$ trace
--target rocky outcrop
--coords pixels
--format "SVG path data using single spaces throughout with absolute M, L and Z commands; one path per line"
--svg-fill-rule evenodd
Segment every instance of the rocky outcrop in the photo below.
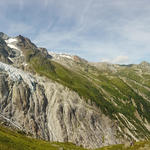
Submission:
M 85 147 L 92 148 L 100 147 L 106 145 L 119 143 L 122 142 L 115 137 L 117 132 L 117 126 L 107 117 L 100 112 L 100 110 L 87 104 L 84 100 L 80 98 L 78 94 L 59 84 L 47 79 L 43 77 L 33 76 L 31 74 L 27 73 L 8 65 L 1 63 L 0 67 L 1 71 L 0 78 L 0 113 L 19 126 L 21 126 L 25 132 L 33 135 L 34 137 L 52 141 L 68 142 L 72 142 Z
M 10 37 L 2 32 L 0 32 L 0 38 L 4 39 L 2 40 L 6 40 Z
M 8 56 L 9 58 L 9 53 L 11 53 L 11 51 L 9 47 L 8 47 L 3 39 L 3 37 L 2 39 L 0 35 L 0 61 L 5 63 L 9 64 L 13 63 L 9 60 Z

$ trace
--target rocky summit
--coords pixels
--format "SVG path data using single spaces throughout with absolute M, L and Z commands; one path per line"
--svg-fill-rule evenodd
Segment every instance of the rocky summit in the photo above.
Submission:
M 68 142 L 87 148 L 96 148 L 115 144 L 130 143 L 134 141 L 145 140 L 150 138 L 150 65 L 147 61 L 140 64 L 123 65 L 104 63 L 91 63 L 79 57 L 66 54 L 58 54 L 48 51 L 44 48 L 39 48 L 27 38 L 20 35 L 16 37 L 10 37 L 3 33 L 0 33 L 0 122 L 14 129 L 20 130 L 33 137 L 49 141 Z

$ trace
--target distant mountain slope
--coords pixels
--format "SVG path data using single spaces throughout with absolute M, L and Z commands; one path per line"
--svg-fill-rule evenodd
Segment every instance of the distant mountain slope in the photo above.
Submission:
M 1 44 L 0 71 L 0 107 L 1 105 L 0 111 L 3 115 L 17 123 L 24 128 L 25 131 L 32 133 L 35 137 L 39 137 L 51 141 L 68 141 L 90 148 L 95 148 L 112 144 L 123 143 L 130 141 L 137 141 L 150 138 L 150 64 L 147 62 L 143 62 L 138 65 L 119 65 L 103 63 L 91 63 L 77 56 L 73 56 L 66 54 L 56 54 L 48 51 L 44 48 L 39 48 L 27 38 L 20 36 L 12 38 L 0 33 Z

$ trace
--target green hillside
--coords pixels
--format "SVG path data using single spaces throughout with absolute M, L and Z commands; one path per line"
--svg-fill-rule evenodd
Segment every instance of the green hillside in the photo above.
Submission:
M 131 132 L 132 132 L 135 137 L 143 139 L 144 138 L 146 139 L 150 137 L 150 133 L 144 124 L 148 121 L 150 124 L 150 100 L 149 102 L 150 96 L 150 75 L 149 70 L 145 70 L 143 66 L 138 65 L 122 66 L 119 67 L 116 72 L 110 72 L 109 68 L 105 71 L 98 70 L 94 67 L 81 62 L 82 63 L 73 64 L 77 66 L 78 70 L 69 69 L 58 63 L 53 61 L 49 58 L 48 58 L 40 52 L 35 50 L 32 51 L 27 49 L 25 52 L 26 59 L 30 65 L 31 70 L 43 76 L 45 76 L 53 80 L 62 84 L 75 91 L 89 103 L 97 105 L 103 113 L 113 119 L 118 121 L 119 126 L 121 127 L 122 131 L 126 128 Z M 131 129 L 129 125 L 126 121 L 122 116 L 122 115 L 136 128 Z M 119 130 L 118 132 L 118 136 L 124 136 Z M 128 137 L 132 139 L 132 137 L 127 134 Z M 87 69 L 80 69 L 85 67 Z
M 143 141 L 139 142 L 133 143 L 135 144 L 131 146 L 127 146 L 120 144 L 121 145 L 116 145 L 104 147 L 99 149 L 95 149 L 98 150 L 149 150 L 150 148 L 150 141 Z
M 68 143 L 58 143 L 56 142 L 52 143 L 40 140 L 34 139 L 30 137 L 26 137 L 26 136 L 22 134 L 11 130 L 2 126 L 0 126 L 0 150 L 84 150 L 83 148 L 75 146 L 74 144 Z
M 87 150 L 81 147 L 75 146 L 74 144 L 70 143 L 64 143 L 52 142 L 48 142 L 31 138 L 32 137 L 27 137 L 19 132 L 12 130 L 9 129 L 3 126 L 0 126 L 0 150 Z M 95 150 L 149 150 L 150 148 L 150 141 L 145 141 L 141 142 L 134 143 L 134 145 L 132 146 L 126 145 L 128 146 L 122 145 L 117 145 L 109 146 L 97 149 Z

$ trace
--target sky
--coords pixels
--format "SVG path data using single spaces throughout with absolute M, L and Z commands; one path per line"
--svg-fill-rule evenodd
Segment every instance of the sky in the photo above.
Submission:
M 91 62 L 99 62 L 103 61 L 120 64 L 140 63 L 142 61 L 146 61 L 150 62 L 150 0 L 0 0 L 0 30 L 10 36 L 22 35 L 29 38 L 38 46 L 47 48 L 47 50 L 59 53 L 67 53 L 80 56 Z

